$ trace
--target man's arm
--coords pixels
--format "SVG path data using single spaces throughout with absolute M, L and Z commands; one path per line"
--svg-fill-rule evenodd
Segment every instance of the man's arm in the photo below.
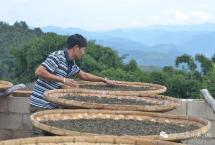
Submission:
M 100 77 L 89 73 L 83 72 L 85 71 L 80 70 L 80 72 L 75 75 L 78 77 L 82 80 L 96 82 L 102 82 L 106 83 L 110 85 L 115 85 L 119 84 L 115 81 L 106 79 L 107 78 Z
M 41 65 L 36 69 L 35 74 L 35 75 L 49 81 L 55 81 L 60 82 L 66 85 L 68 85 L 74 87 L 78 87 L 77 83 L 72 79 L 67 78 L 59 76 L 58 76 L 47 71 L 46 68 Z
M 106 83 L 106 79 L 92 74 L 84 72 L 85 71 L 80 70 L 80 72 L 75 75 L 80 78 L 82 80 L 96 82 L 102 82 Z

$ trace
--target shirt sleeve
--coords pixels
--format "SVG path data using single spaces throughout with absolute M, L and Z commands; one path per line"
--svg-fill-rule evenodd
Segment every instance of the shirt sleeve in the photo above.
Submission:
M 42 64 L 42 66 L 44 66 L 49 72 L 53 73 L 56 69 L 57 67 L 58 69 L 59 63 L 59 58 L 53 55 L 49 55 L 46 59 Z
M 75 75 L 80 72 L 80 70 L 79 66 L 75 65 L 74 64 L 72 71 L 72 75 Z

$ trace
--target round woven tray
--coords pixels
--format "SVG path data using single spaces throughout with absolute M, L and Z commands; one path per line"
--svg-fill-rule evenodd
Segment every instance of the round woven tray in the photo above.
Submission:
M 140 96 L 142 97 L 136 96 L 129 96 L 113 95 L 107 94 L 105 94 L 109 92 L 104 93 L 101 91 L 88 90 L 84 89 L 61 89 L 57 90 L 50 90 L 45 92 L 44 95 L 45 99 L 49 101 L 60 105 L 65 106 L 68 108 L 79 108 L 100 109 L 104 109 L 119 110 L 138 111 L 157 112 L 161 112 L 168 111 L 174 109 L 179 106 L 180 106 L 181 102 L 177 99 L 170 97 L 154 94 L 144 94 Z M 72 100 L 61 98 L 64 96 L 69 96 L 90 97 L 96 97 L 94 96 L 101 98 L 110 98 L 115 99 L 113 98 L 122 99 L 120 100 L 126 99 L 126 100 L 130 99 L 138 101 L 143 101 L 151 104 L 141 105 L 133 105 L 113 104 L 105 104 L 82 101 Z
M 13 84 L 11 82 L 5 81 L 0 80 L 0 91 L 3 91 L 13 86 Z
M 134 91 L 125 91 L 127 90 L 119 91 L 114 91 L 108 90 L 109 94 L 127 95 L 136 95 L 147 94 L 145 93 L 150 94 L 157 94 L 166 92 L 167 88 L 164 86 L 156 84 L 148 83 L 137 82 L 133 82 L 117 81 L 119 82 L 121 86 L 126 86 L 137 87 L 141 87 L 145 88 L 144 90 Z M 87 89 L 83 87 L 86 85 L 95 86 L 106 86 L 106 83 L 100 82 L 95 82 L 81 81 L 77 81 L 77 84 L 78 82 L 80 88 Z M 63 88 L 66 89 L 70 89 L 71 87 L 64 85 Z M 104 91 L 108 91 L 106 90 L 101 90 Z M 94 90 L 96 90 L 95 88 Z
M 184 145 L 186 144 L 182 144 L 164 141 L 157 140 L 139 139 L 137 140 L 133 139 L 122 139 L 111 137 L 91 136 L 57 136 L 53 137 L 42 137 L 26 138 L 16 139 L 12 140 L 0 141 L 0 145 Z
M 98 135 L 103 136 L 116 137 L 120 139 L 130 138 L 135 139 L 141 138 L 165 140 L 174 141 L 187 139 L 199 136 L 206 133 L 209 130 L 210 126 L 210 122 L 204 119 L 192 117 L 171 115 L 155 113 L 150 113 L 135 111 L 119 111 L 113 110 L 115 111 L 107 110 L 87 110 L 83 109 L 79 110 L 69 110 L 59 109 L 57 110 L 48 110 L 35 113 L 30 116 L 31 120 L 34 126 L 45 131 L 58 135 L 74 135 L 72 136 L 79 135 L 89 136 Z M 165 136 L 161 135 L 138 136 L 133 136 L 127 135 L 123 136 L 105 135 L 89 133 L 75 131 L 59 128 L 41 123 L 44 121 L 53 121 L 66 120 L 71 119 L 69 120 L 80 119 L 102 119 L 111 119 L 118 120 L 122 119 L 143 120 L 148 120 L 158 122 L 168 123 L 185 124 L 189 124 L 198 127 L 198 129 L 193 130 L 185 132 L 178 133 L 172 134 L 166 134 Z
M 30 97 L 30 96 L 32 92 L 32 90 L 18 90 L 14 91 L 11 95 L 11 96 L 16 97 Z

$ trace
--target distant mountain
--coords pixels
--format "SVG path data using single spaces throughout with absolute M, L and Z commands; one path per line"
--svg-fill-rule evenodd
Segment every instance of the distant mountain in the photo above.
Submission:
M 126 52 L 131 50 L 134 51 L 150 51 L 150 48 L 144 44 L 140 42 L 127 39 L 121 38 L 111 38 L 107 39 L 97 39 L 96 42 L 102 45 L 111 47 L 116 50 L 120 52 Z
M 63 28 L 55 27 L 51 26 L 42 28 L 43 32 L 54 32 L 63 35 L 67 35 L 76 33 L 80 33 L 87 37 L 87 39 L 96 40 L 97 43 L 105 46 L 109 46 L 119 52 L 120 55 L 127 54 L 129 55 L 125 61 L 128 62 L 132 58 L 136 59 L 139 64 L 144 65 L 155 65 L 160 67 L 167 65 L 174 65 L 175 58 L 183 53 L 187 53 L 193 55 L 197 53 L 202 53 L 209 57 L 215 53 L 214 45 L 215 47 L 215 24 L 210 24 L 206 24 L 194 25 L 158 25 L 143 27 L 139 27 L 119 29 L 112 30 L 108 31 L 104 31 L 92 32 L 84 30 L 77 28 Z
M 49 27 L 44 27 L 41 29 L 45 32 L 54 32 L 58 34 L 64 35 L 68 35 L 76 33 L 80 33 L 87 37 L 89 39 L 110 39 L 121 38 L 134 41 L 143 43 L 150 46 L 158 44 L 164 44 L 162 43 L 169 44 L 169 43 L 178 44 L 183 43 L 191 39 L 197 35 L 210 33 L 207 31 L 179 31 L 177 32 L 165 29 L 155 29 L 149 30 L 145 28 L 134 28 L 118 29 L 109 31 L 101 32 L 93 32 L 87 31 L 77 28 L 63 28 L 51 26 L 47 26 Z
M 42 28 L 43 32 L 54 32 L 61 35 L 69 35 L 75 33 L 84 33 L 88 32 L 78 28 L 62 28 L 54 26 L 47 26 Z
M 188 25 L 155 25 L 143 27 L 139 27 L 139 29 L 146 30 L 160 30 L 173 31 L 177 32 L 186 31 L 206 31 L 208 32 L 215 31 L 215 24 L 211 23 L 204 23 L 204 24 Z M 135 27 L 134 29 L 136 29 Z
M 117 51 L 120 55 L 122 55 L 126 54 L 127 55 L 127 59 L 126 57 L 125 62 L 127 62 L 132 59 L 134 59 L 136 60 L 138 64 L 149 65 L 153 65 L 162 67 L 168 65 L 172 66 L 173 64 L 174 66 L 175 58 L 176 57 L 182 54 L 184 52 L 179 51 L 175 45 L 167 44 L 163 44 L 152 46 L 152 47 L 145 45 L 142 43 L 129 40 L 120 38 L 113 38 L 111 39 L 105 40 L 101 40 L 95 41 L 98 43 L 104 46 L 108 46 L 112 48 Z
M 215 31 L 213 32 L 211 32 L 203 35 L 199 35 L 195 37 L 194 37 L 181 45 L 180 47 L 184 49 L 182 50 L 188 53 L 191 54 L 201 53 L 208 56 L 212 56 L 215 52 Z

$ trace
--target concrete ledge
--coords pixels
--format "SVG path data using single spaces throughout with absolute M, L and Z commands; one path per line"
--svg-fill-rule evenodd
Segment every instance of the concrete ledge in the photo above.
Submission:
M 1 113 L 0 116 L 0 129 L 11 129 L 15 130 L 18 129 L 22 129 L 23 125 L 22 127 L 22 116 L 18 114 L 11 114 Z
M 198 100 L 193 99 L 190 99 L 186 100 L 182 100 L 182 105 L 178 108 L 167 113 L 171 114 L 191 116 L 197 117 L 204 118 L 210 121 L 211 123 L 211 128 L 207 134 L 207 137 L 210 138 L 215 138 L 215 114 L 207 102 L 204 100 L 196 99 Z
M 212 110 L 208 103 L 204 100 L 199 101 L 198 99 L 198 101 L 194 101 L 188 102 L 187 114 L 188 116 L 192 116 L 201 117 L 206 119 L 215 121 L 215 115 Z
M 8 102 L 9 112 L 22 113 L 29 113 L 29 109 L 30 99 L 29 97 L 15 97 L 9 96 L 8 98 Z
M 9 110 L 8 107 L 9 109 L 8 104 L 8 98 L 6 97 L 0 97 L 0 112 L 9 112 Z
M 205 138 L 196 138 L 191 140 L 185 141 L 182 142 L 185 143 L 189 145 L 215 145 L 215 139 Z
M 31 131 L 32 129 L 32 125 L 30 119 L 30 114 L 26 114 L 22 115 L 22 130 Z
M 0 140 L 2 140 L 11 139 L 13 136 L 11 131 L 9 130 L 4 129 L 0 129 Z
M 172 114 L 176 114 L 185 115 L 186 117 L 187 113 L 187 109 L 188 101 L 185 100 L 185 101 L 182 100 L 181 102 L 181 106 L 180 106 L 175 109 L 168 112 L 166 113 Z
M 32 90 L 28 90 L 26 89 L 24 90 L 17 90 L 12 93 L 11 96 L 16 97 L 30 97 L 32 93 Z
M 211 128 L 208 133 L 208 137 L 210 138 L 214 138 L 215 140 L 215 121 L 210 121 L 211 123 Z
M 12 132 L 12 138 L 14 139 L 18 138 L 22 138 L 31 137 L 32 134 L 31 131 L 30 131 L 16 130 Z

